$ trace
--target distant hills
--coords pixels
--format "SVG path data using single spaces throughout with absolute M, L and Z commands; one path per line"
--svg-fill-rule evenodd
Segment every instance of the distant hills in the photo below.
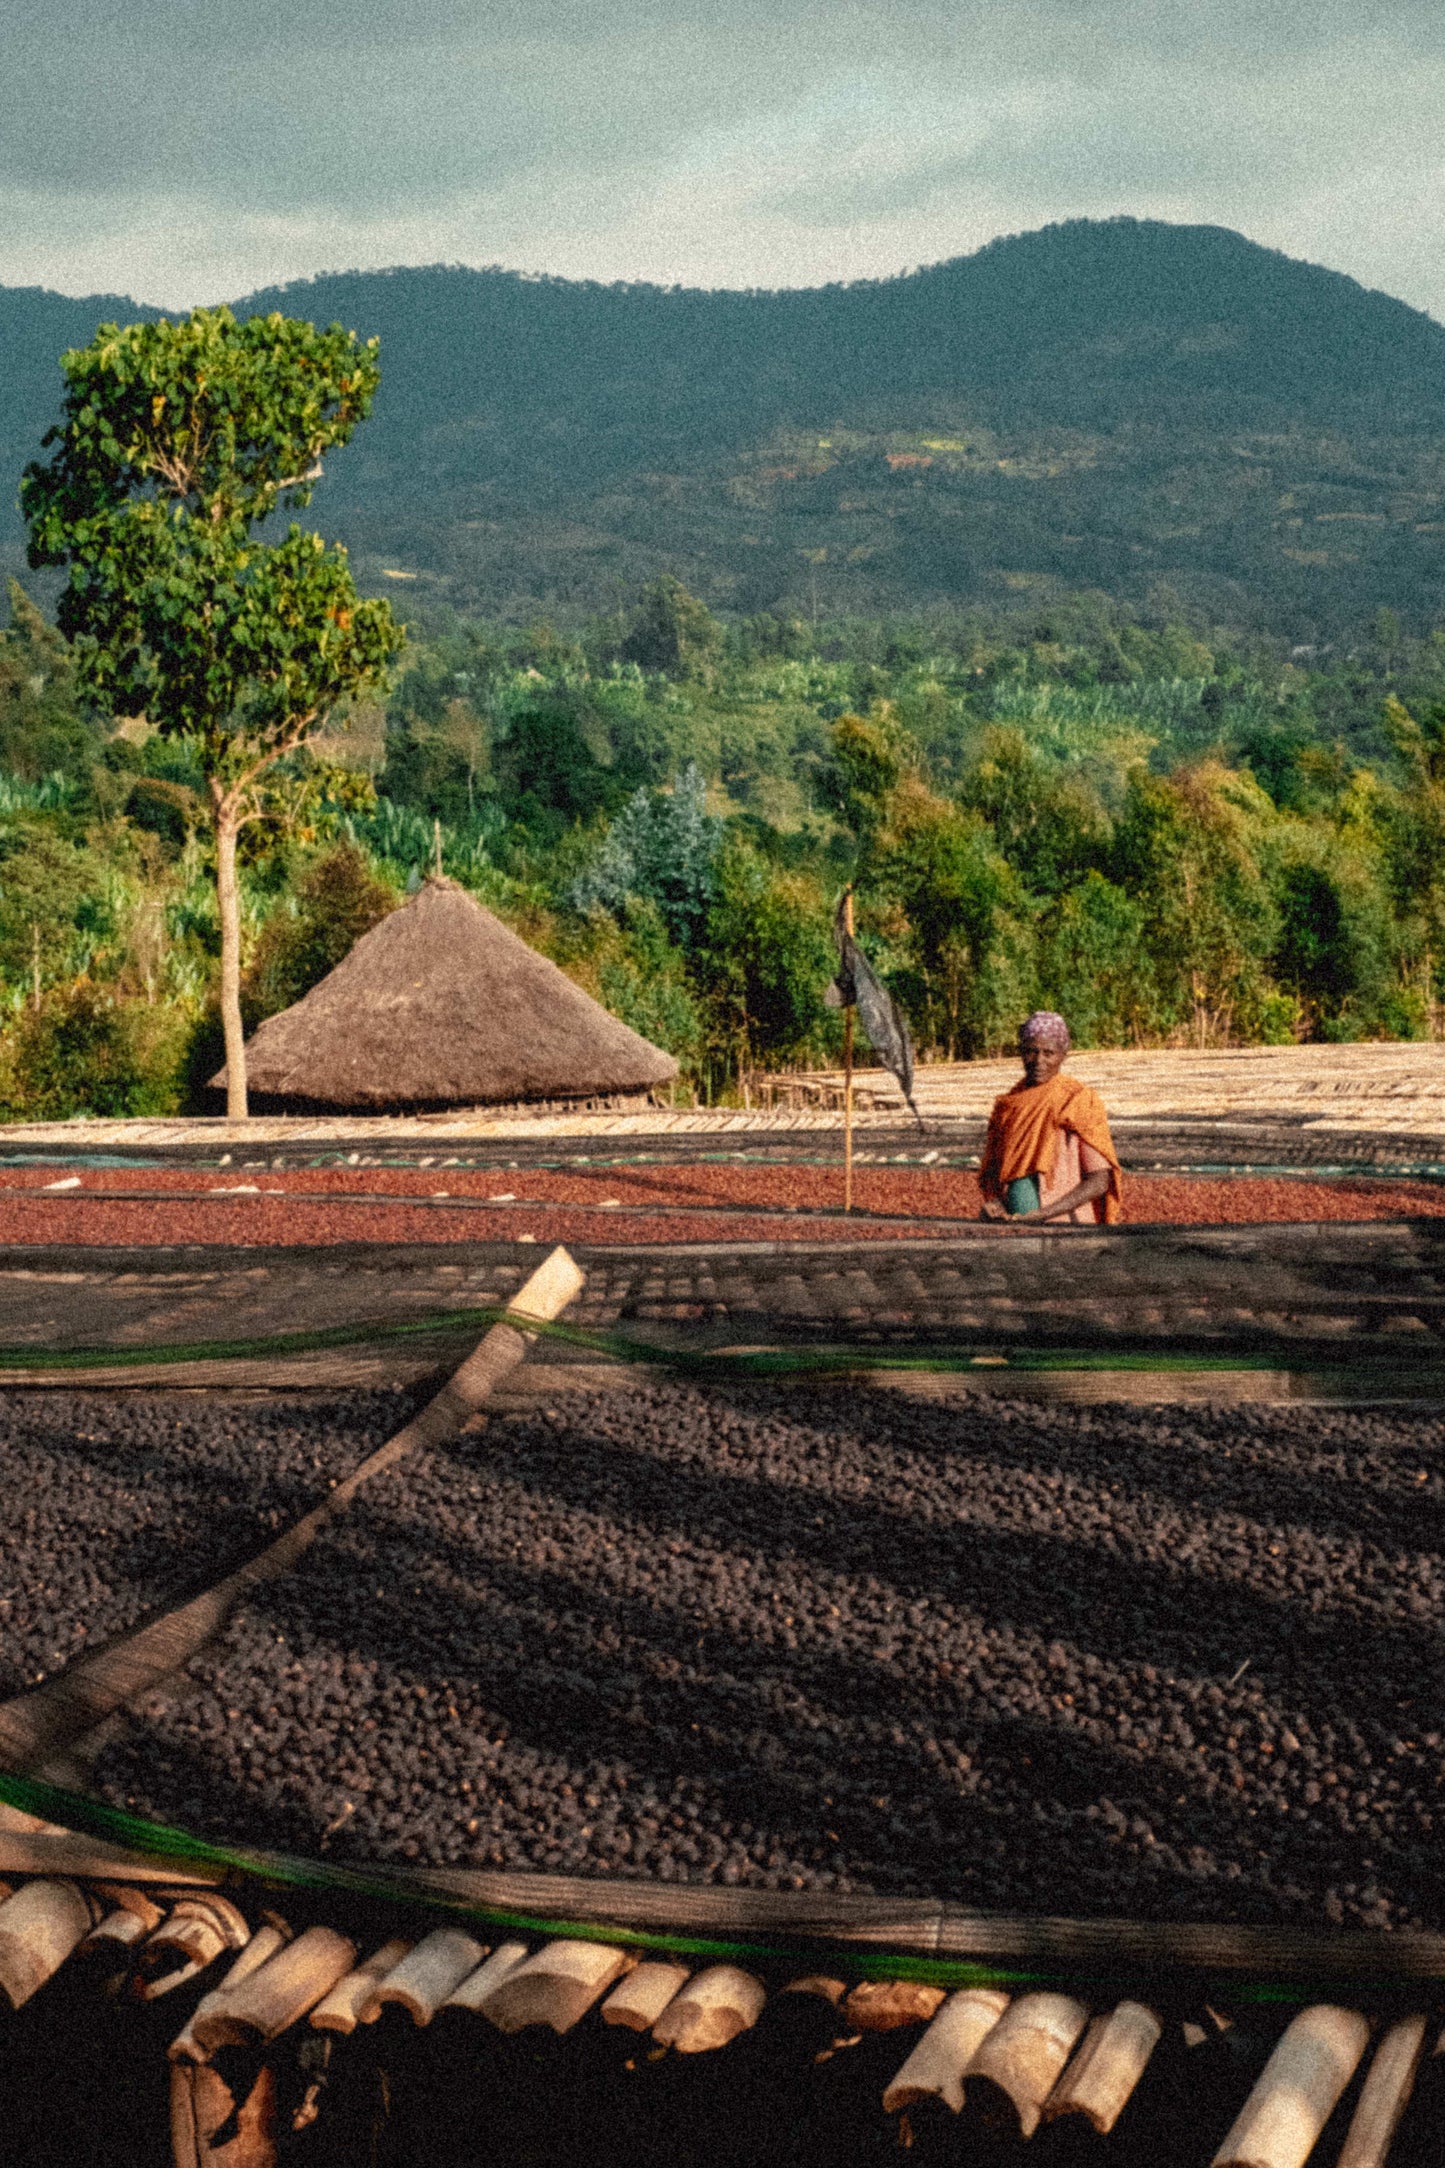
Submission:
M 1116 220 L 1060 224 L 900 278 L 793 292 L 700 292 L 435 268 L 330 276 L 247 297 L 237 311 L 279 309 L 380 335 L 384 382 L 375 413 L 316 494 L 316 523 L 350 541 L 370 585 L 413 574 L 407 593 L 508 615 L 612 608 L 656 569 L 672 569 L 716 607 L 747 611 L 897 613 L 1084 586 L 1138 599 L 1163 582 L 1215 616 L 1306 640 L 1336 635 L 1382 604 L 1433 623 L 1445 597 L 1445 328 L 1398 301 L 1215 228 Z M 11 487 L 56 408 L 56 354 L 105 319 L 157 314 L 126 301 L 0 289 L 0 538 L 19 537 Z

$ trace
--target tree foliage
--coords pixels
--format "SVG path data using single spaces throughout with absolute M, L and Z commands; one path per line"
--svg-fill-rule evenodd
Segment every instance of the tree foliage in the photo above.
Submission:
M 66 642 L 14 580 L 9 587 L 11 625 L 0 637 L 0 771 L 31 783 L 56 773 L 75 783 L 87 779 L 90 765 L 102 755 L 103 735 L 91 711 L 80 699 L 75 658 Z
M 722 839 L 722 822 L 706 810 L 706 784 L 696 763 L 687 764 L 668 792 L 640 790 L 610 827 L 595 862 L 573 883 L 569 900 L 583 913 L 597 906 L 615 912 L 634 897 L 650 903 L 674 940 L 695 944 L 701 933 L 716 890 L 716 863 Z
M 177 1015 L 118 998 L 116 990 L 83 976 L 46 992 L 38 1008 L 23 1009 L 0 1056 L 0 1109 L 11 1119 L 65 1120 L 80 1115 L 119 1118 L 166 1114 L 176 1110 L 178 1065 L 184 1035 Z
M 215 822 L 222 936 L 222 999 L 232 1115 L 245 1114 L 245 1077 L 239 1001 L 239 906 L 235 891 L 235 842 L 241 826 L 264 811 L 263 779 L 346 700 L 379 680 L 401 643 L 387 604 L 358 597 L 344 552 L 294 524 L 275 542 L 253 532 L 279 508 L 304 508 L 328 451 L 345 443 L 370 406 L 379 376 L 375 351 L 336 325 L 325 333 L 277 314 L 240 323 L 222 309 L 196 311 L 184 321 L 102 327 L 92 344 L 61 357 L 67 385 L 62 420 L 43 440 L 56 447 L 49 462 L 28 467 L 22 488 L 33 565 L 69 568 L 58 616 L 90 696 L 119 713 L 143 714 L 163 734 L 193 742 Z
M 822 999 L 836 964 L 830 911 L 820 886 L 805 876 L 773 868 L 741 838 L 735 838 L 720 856 L 716 892 L 699 948 L 698 970 L 710 1016 L 713 1055 L 724 1077 L 750 1068 L 787 1066 L 820 1057 L 831 1038 L 831 1019 Z
M 44 440 L 57 447 L 49 463 L 28 467 L 22 487 L 33 564 L 69 567 L 57 615 L 92 695 L 117 713 L 143 713 L 163 732 L 198 739 L 205 775 L 225 789 L 288 750 L 356 688 L 375 679 L 397 649 L 387 605 L 358 599 L 344 553 L 293 525 L 277 542 L 258 541 L 252 531 L 280 506 L 305 507 L 328 450 L 345 443 L 370 406 L 378 375 L 374 352 L 337 326 L 325 333 L 278 316 L 239 324 L 223 310 L 198 310 L 182 322 L 103 328 L 91 347 L 64 355 L 64 419 Z
M 349 769 L 342 736 L 274 763 L 273 816 L 248 826 L 239 902 L 248 1017 L 300 996 L 383 907 L 426 874 L 440 837 L 444 867 L 628 1022 L 678 1055 L 687 1084 L 709 1096 L 737 1091 L 757 1068 L 838 1059 L 838 1020 L 821 999 L 834 967 L 831 918 L 843 882 L 855 881 L 859 936 L 930 1056 L 997 1053 L 1033 1006 L 1063 1009 L 1080 1044 L 1234 1044 L 1275 1039 L 1439 1035 L 1445 1000 L 1445 641 L 1371 622 L 1348 669 L 1309 666 L 1254 639 L 1152 614 L 1147 624 L 1082 595 L 1064 604 L 943 625 L 851 623 L 782 638 L 733 618 L 707 672 L 647 670 L 620 655 L 627 612 L 576 629 L 441 624 L 419 641 L 383 715 Z M 199 741 L 108 715 L 87 692 L 66 639 L 21 609 L 0 650 L 24 722 L 12 771 L 0 774 L 0 1064 L 13 1110 L 81 1106 L 92 1047 L 96 1104 L 120 1105 L 123 1050 L 152 1105 L 212 1072 L 218 920 Z M 37 773 L 29 732 L 48 745 L 75 733 L 68 767 Z M 458 756 L 446 796 L 430 802 L 444 749 Z M 1340 730 L 1343 701 L 1371 723 Z M 189 1071 L 174 1053 L 192 1031 Z

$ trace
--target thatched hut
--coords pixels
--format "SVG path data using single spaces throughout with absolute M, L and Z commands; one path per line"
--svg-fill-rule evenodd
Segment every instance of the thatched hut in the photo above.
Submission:
M 433 877 L 412 898 L 365 934 L 337 966 L 295 1005 L 261 1023 L 247 1049 L 248 1082 L 257 1111 L 414 1111 L 516 1103 L 636 1100 L 676 1076 L 677 1062 L 614 1017 L 455 883 Z M 224 1087 L 224 1069 L 211 1082 Z

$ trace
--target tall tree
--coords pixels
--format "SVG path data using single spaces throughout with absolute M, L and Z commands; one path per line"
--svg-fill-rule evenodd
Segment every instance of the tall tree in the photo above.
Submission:
M 65 353 L 63 419 L 43 440 L 56 448 L 49 463 L 29 466 L 21 489 L 33 566 L 69 566 L 58 615 L 93 697 L 118 712 L 144 713 L 162 733 L 193 741 L 205 776 L 215 829 L 228 1118 L 245 1119 L 247 1107 L 240 983 L 240 920 L 235 851 L 241 827 L 260 813 L 273 771 L 346 701 L 379 681 L 403 641 L 386 603 L 359 599 L 344 552 L 294 524 L 276 541 L 262 541 L 253 530 L 278 509 L 306 506 L 326 452 L 345 443 L 371 406 L 379 376 L 375 347 L 336 325 L 324 331 L 277 314 L 240 323 L 220 309 L 196 311 L 182 321 L 100 329 L 90 346 Z
M 878 702 L 868 718 L 849 712 L 836 718 L 829 733 L 829 755 L 817 773 L 814 787 L 820 804 L 841 820 L 854 836 L 861 861 L 865 861 L 888 816 L 890 801 L 905 773 L 917 763 L 917 750 L 901 729 L 890 703 Z

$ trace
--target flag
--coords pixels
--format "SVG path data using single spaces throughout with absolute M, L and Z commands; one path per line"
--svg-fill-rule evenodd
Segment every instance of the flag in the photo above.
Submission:
M 922 1120 L 913 1098 L 913 1051 L 906 1021 L 845 924 L 846 899 L 840 900 L 834 927 L 840 958 L 839 970 L 824 996 L 827 1005 L 834 1008 L 856 1007 L 866 1036 L 876 1057 L 897 1079 L 909 1109 L 921 1126 Z

